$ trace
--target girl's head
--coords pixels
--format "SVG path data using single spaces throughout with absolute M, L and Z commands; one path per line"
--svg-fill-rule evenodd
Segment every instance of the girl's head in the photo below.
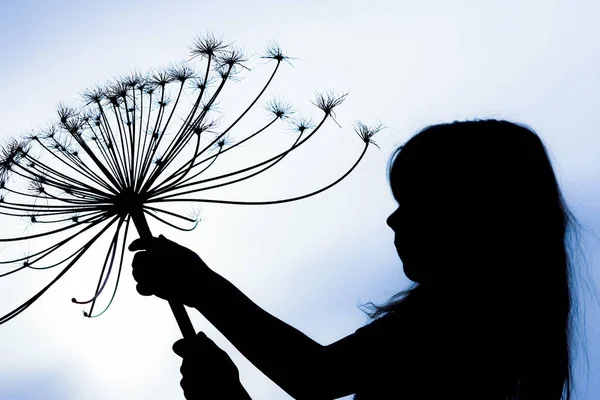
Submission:
M 422 130 L 394 152 L 390 161 L 389 176 L 392 192 L 400 207 L 388 218 L 388 225 L 395 231 L 395 244 L 408 278 L 418 283 L 420 287 L 447 288 L 453 296 L 486 308 L 480 316 L 489 315 L 497 320 L 502 332 L 495 332 L 510 343 L 513 369 L 509 374 L 522 396 L 540 394 L 537 398 L 559 398 L 565 383 L 568 394 L 570 366 L 568 341 L 571 300 L 566 234 L 571 218 L 563 199 L 547 152 L 540 138 L 527 127 L 506 121 L 482 120 L 435 125 Z M 376 311 L 377 316 L 394 310 L 402 296 Z
M 445 282 L 458 279 L 462 282 L 510 281 L 531 282 L 565 271 L 548 271 L 548 266 L 532 262 L 531 256 L 538 261 L 552 249 L 561 249 L 568 218 L 553 169 L 544 146 L 538 136 L 526 127 L 505 121 L 485 120 L 435 125 L 422 130 L 394 152 L 389 172 L 392 193 L 400 205 L 387 221 L 396 234 L 395 243 L 408 277 L 417 282 Z

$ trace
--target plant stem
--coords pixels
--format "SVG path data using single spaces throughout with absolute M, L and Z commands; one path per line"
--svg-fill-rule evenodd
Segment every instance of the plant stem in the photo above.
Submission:
M 196 334 L 195 330 L 188 316 L 183 304 L 179 304 L 169 301 L 169 304 L 173 313 L 184 338 L 194 338 Z M 152 239 L 153 236 L 151 232 L 141 206 L 132 210 L 130 214 L 140 238 L 147 240 Z

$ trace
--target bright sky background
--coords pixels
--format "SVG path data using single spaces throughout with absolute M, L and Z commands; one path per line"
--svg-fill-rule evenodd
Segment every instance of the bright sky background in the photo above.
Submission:
M 249 196 L 272 198 L 280 194 L 300 194 L 335 179 L 350 166 L 363 147 L 351 128 L 356 118 L 368 123 L 381 119 L 389 128 L 374 137 L 382 150 L 372 147 L 363 162 L 346 180 L 329 191 L 305 201 L 269 207 L 202 206 L 203 221 L 194 233 L 181 234 L 153 225 L 153 230 L 196 250 L 211 267 L 237 285 L 260 306 L 326 345 L 356 330 L 367 321 L 356 305 L 369 301 L 380 302 L 407 286 L 385 219 L 396 207 L 386 181 L 385 166 L 392 149 L 429 124 L 469 118 L 501 118 L 527 123 L 547 142 L 570 207 L 590 230 L 600 234 L 600 133 L 598 127 L 600 80 L 600 2 L 590 0 L 416 1 L 212 1 L 48 1 L 6 0 L 0 3 L 1 140 L 44 124 L 52 117 L 58 102 L 75 100 L 82 90 L 133 68 L 143 70 L 188 58 L 187 49 L 196 35 L 212 31 L 234 41 L 253 55 L 274 40 L 297 59 L 276 78 L 269 95 L 279 95 L 318 117 L 310 102 L 315 91 L 331 88 L 351 93 L 336 113 L 342 130 L 331 121 L 311 148 L 299 149 L 295 159 L 256 188 L 243 186 Z M 129 269 L 125 270 L 114 305 L 102 318 L 87 320 L 69 299 L 89 289 L 78 284 L 85 274 L 96 274 L 100 265 L 80 264 L 22 315 L 0 328 L 0 400 L 184 399 L 179 384 L 180 359 L 170 349 L 180 335 L 166 302 L 137 295 Z M 583 358 L 576 360 L 576 400 L 600 398 L 600 320 L 597 305 L 588 305 L 585 321 L 589 375 Z M 260 373 L 197 313 L 191 313 L 196 329 L 203 330 L 231 355 L 240 369 L 242 381 L 254 399 L 285 399 L 289 397 Z M 25 284 L 16 288 L 0 280 L 1 314 L 23 302 L 36 286 Z M 235 105 L 236 93 L 247 93 L 253 75 L 264 76 L 272 67 L 255 62 L 248 79 L 234 85 L 227 104 Z M 600 283 L 597 242 L 587 250 L 596 284 Z M 7 227 L 0 227 L 1 237 L 8 235 Z

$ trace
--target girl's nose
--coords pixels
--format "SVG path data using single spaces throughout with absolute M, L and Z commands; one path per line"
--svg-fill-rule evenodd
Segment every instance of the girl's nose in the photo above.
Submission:
M 389 227 L 394 230 L 394 228 L 396 225 L 396 217 L 399 210 L 399 208 L 398 208 L 387 218 L 386 222 Z

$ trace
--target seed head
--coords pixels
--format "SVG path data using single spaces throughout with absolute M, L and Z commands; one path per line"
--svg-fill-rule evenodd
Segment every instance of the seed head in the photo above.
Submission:
M 244 56 L 242 49 L 237 48 L 231 48 L 221 53 L 216 57 L 217 63 L 218 68 L 228 67 L 231 71 L 235 71 L 239 67 L 250 70 L 243 64 L 249 60 Z
M 330 115 L 334 116 L 333 109 L 341 104 L 346 98 L 348 93 L 338 95 L 331 91 L 325 93 L 317 93 L 315 101 L 312 102 L 327 115 L 330 116 Z
M 164 88 L 165 86 L 173 81 L 173 78 L 168 70 L 160 69 L 154 72 L 151 77 L 149 81 L 150 84 Z
M 106 94 L 104 89 L 99 87 L 95 87 L 97 88 L 90 89 L 84 92 L 82 96 L 84 101 L 85 101 L 85 105 L 88 105 L 93 103 L 98 104 L 106 98 Z
M 218 124 L 218 120 L 214 120 L 204 121 L 203 121 L 201 125 L 197 126 L 192 129 L 193 133 L 199 135 L 203 133 L 204 132 L 211 132 L 211 129 L 215 128 Z
M 379 147 L 371 138 L 377 133 L 386 127 L 380 122 L 379 122 L 372 126 L 368 126 L 360 121 L 356 121 L 354 127 L 355 131 L 360 138 L 366 143 L 373 144 L 379 148 Z
M 0 157 L 0 179 L 5 180 L 9 172 L 13 170 L 14 165 L 19 163 L 22 158 L 27 154 L 28 150 L 24 142 L 20 142 L 16 140 L 11 140 L 7 146 L 3 148 Z
M 295 58 L 285 55 L 282 49 L 277 43 L 273 42 L 264 52 L 264 54 L 260 58 L 270 60 L 275 60 L 279 62 L 285 61 L 292 66 L 290 60 Z
M 128 88 L 133 89 L 140 89 L 140 86 L 144 86 L 146 82 L 145 83 L 145 79 L 140 73 L 136 72 L 133 72 L 128 75 L 125 76 L 120 79 L 121 84 Z
M 228 45 L 224 44 L 222 38 L 215 37 L 212 33 L 208 33 L 205 37 L 196 37 L 190 49 L 193 58 L 198 57 L 213 57 L 228 47 Z
M 336 95 L 334 92 L 330 91 L 324 94 L 323 93 L 317 94 L 317 99 L 312 103 L 314 104 L 325 113 L 326 116 L 331 117 L 336 124 L 341 127 L 339 123 L 336 121 L 335 116 L 333 109 L 339 105 L 346 99 L 347 93 L 340 95 Z
M 292 126 L 292 130 L 297 132 L 304 133 L 305 130 L 309 129 L 313 129 L 315 126 L 311 119 L 306 117 L 300 117 L 290 122 Z
M 125 80 L 117 80 L 111 84 L 107 90 L 107 96 L 112 103 L 116 97 L 119 101 L 119 102 L 127 98 L 128 92 L 130 89 L 130 87 Z
M 77 110 L 72 107 L 64 105 L 65 104 L 59 104 L 57 111 L 60 123 L 64 125 L 65 124 L 72 118 L 73 118 L 78 115 L 78 114 Z
M 233 201 L 225 199 L 203 199 L 201 193 L 248 179 L 274 166 L 291 151 L 296 149 L 331 117 L 334 121 L 334 110 L 347 96 L 331 93 L 319 94 L 313 103 L 324 112 L 317 125 L 307 118 L 295 118 L 295 108 L 275 98 L 265 104 L 270 119 L 249 131 L 243 125 L 264 100 L 264 96 L 282 62 L 291 60 L 275 42 L 259 56 L 267 62 L 276 61 L 271 74 L 257 94 L 237 116 L 225 115 L 219 107 L 222 93 L 229 92 L 229 80 L 239 80 L 248 60 L 241 50 L 210 34 L 195 40 L 191 49 L 192 58 L 206 59 L 201 65 L 180 63 L 145 74 L 131 72 L 83 93 L 83 108 L 58 105 L 58 121 L 46 129 L 26 136 L 26 140 L 12 141 L 0 149 L 0 214 L 22 218 L 34 225 L 63 224 L 31 235 L 15 235 L 0 242 L 14 242 L 68 235 L 35 256 L 0 261 L 0 266 L 16 263 L 39 269 L 58 267 L 62 270 L 53 281 L 19 307 L 0 318 L 0 325 L 29 307 L 102 236 L 111 232 L 113 237 L 95 291 L 84 301 L 72 300 L 78 304 L 91 304 L 84 316 L 93 318 L 102 314 L 110 306 L 111 300 L 103 311 L 94 310 L 96 300 L 114 281 L 114 291 L 119 280 L 107 278 L 122 261 L 122 252 L 133 215 L 150 217 L 177 229 L 186 230 L 200 220 L 199 214 L 188 217 L 175 209 L 169 210 L 163 207 L 176 202 L 242 204 L 274 204 L 298 200 L 317 194 L 336 184 L 355 168 L 363 156 L 338 180 L 320 189 L 298 197 L 264 201 Z M 280 129 L 279 119 L 291 124 L 297 139 L 287 150 L 248 167 L 216 174 L 211 173 L 228 159 L 231 150 L 267 130 Z M 361 139 L 368 143 L 381 126 L 369 127 L 358 122 L 355 128 Z M 53 252 L 63 260 L 48 266 L 46 255 Z M 67 252 L 61 243 L 80 241 Z M 222 118 L 227 125 L 216 129 Z M 10 202 L 3 203 L 6 193 L 10 196 Z M 5 273 L 0 272 L 0 278 L 17 270 Z M 302 136 L 310 128 L 310 134 Z
M 211 85 L 214 81 L 213 77 L 209 77 L 206 81 L 203 77 L 193 77 L 190 81 L 190 86 L 193 90 L 194 89 L 204 90 Z
M 193 69 L 188 65 L 184 63 L 180 63 L 169 68 L 168 72 L 170 75 L 171 79 L 178 81 L 182 83 L 190 79 L 195 77 L 195 73 Z
M 70 119 L 65 123 L 63 124 L 63 128 L 67 131 L 73 135 L 80 135 L 86 123 L 85 119 L 82 117 L 75 117 Z
M 266 109 L 280 119 L 286 119 L 290 117 L 295 111 L 291 105 L 285 103 L 278 99 L 274 99 L 267 102 Z
M 36 179 L 32 181 L 31 181 L 29 186 L 28 188 L 33 194 L 37 196 L 41 196 L 45 194 L 46 192 L 44 184 L 41 179 Z
M 58 128 L 54 125 L 51 125 L 42 131 L 43 138 L 46 140 L 52 140 L 57 136 L 59 132 Z

